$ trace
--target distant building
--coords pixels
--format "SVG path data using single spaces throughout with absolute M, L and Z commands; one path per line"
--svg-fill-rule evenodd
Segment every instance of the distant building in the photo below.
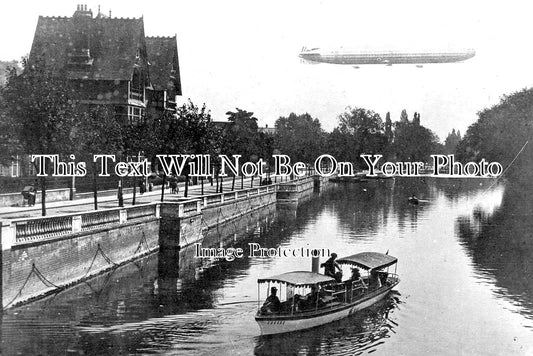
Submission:
M 100 104 L 113 106 L 116 114 L 132 124 L 143 120 L 147 112 L 157 113 L 176 109 L 175 96 L 182 95 L 176 37 L 145 37 L 143 18 L 111 18 L 99 12 L 94 18 L 92 10 L 87 10 L 87 5 L 78 5 L 72 17 L 39 17 L 28 62 L 29 66 L 39 62 L 53 73 L 67 78 L 72 84 L 80 103 L 89 105 Z
M 274 127 L 268 127 L 268 125 L 265 125 L 265 127 L 258 127 L 258 132 L 262 132 L 263 133 L 272 135 L 276 134 L 276 128 Z

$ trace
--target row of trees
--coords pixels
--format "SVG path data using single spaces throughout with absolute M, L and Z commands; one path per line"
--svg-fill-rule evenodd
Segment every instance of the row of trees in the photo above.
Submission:
M 323 153 L 328 153 L 340 160 L 356 163 L 359 167 L 364 167 L 363 161 L 359 158 L 361 154 L 383 154 L 387 160 L 420 161 L 426 161 L 431 153 L 440 152 L 442 148 L 436 135 L 420 124 L 420 114 L 415 113 L 412 121 L 408 120 L 406 110 L 402 111 L 399 121 L 393 123 L 388 112 L 384 122 L 380 115 L 370 110 L 348 107 L 338 118 L 339 122 L 337 127 L 330 133 L 323 131 L 318 120 L 313 118 L 308 114 L 299 115 L 291 114 L 287 118 L 283 117 L 276 121 L 275 146 L 283 153 L 289 154 L 291 158 L 307 162 L 311 162 Z
M 387 160 L 427 160 L 430 153 L 442 151 L 438 139 L 431 131 L 420 124 L 420 114 L 415 113 L 411 122 L 403 109 L 399 121 L 393 123 L 388 112 L 384 121 L 377 113 L 366 109 L 349 107 L 339 115 L 337 127 L 330 133 L 323 131 L 319 120 L 306 113 L 300 115 L 293 113 L 286 117 L 281 117 L 275 122 L 276 134 L 267 134 L 258 129 L 258 121 L 253 113 L 239 108 L 227 112 L 227 124 L 214 123 L 205 105 L 199 107 L 190 101 L 178 108 L 176 113 L 146 117 L 139 122 L 132 124 L 117 116 L 109 107 L 80 105 L 75 99 L 76 93 L 71 90 L 67 80 L 52 75 L 38 67 L 24 68 L 23 74 L 18 75 L 14 69 L 9 73 L 7 83 L 0 93 L 0 133 L 4 136 L 1 141 L 4 163 L 19 153 L 76 155 L 78 160 L 89 162 L 93 154 L 115 153 L 121 161 L 128 157 L 142 155 L 154 160 L 155 155 L 164 153 L 197 154 L 209 154 L 215 157 L 219 154 L 241 154 L 244 160 L 255 161 L 262 157 L 266 162 L 274 154 L 288 154 L 293 161 L 313 162 L 321 154 L 328 153 L 343 161 L 349 161 L 363 167 L 360 154 L 383 154 Z M 88 167 L 92 175 L 97 173 L 95 167 Z M 41 178 L 41 188 L 46 188 L 46 181 Z M 95 183 L 95 209 L 97 204 Z M 43 216 L 45 213 L 45 204 L 43 199 Z
M 9 164 L 15 155 L 23 153 L 40 154 L 58 154 L 68 161 L 71 154 L 75 155 L 77 161 L 92 162 L 92 155 L 106 153 L 115 154 L 119 160 L 140 155 L 151 157 L 163 152 L 172 153 L 200 153 L 214 154 L 220 138 L 218 131 L 210 124 L 211 117 L 206 107 L 199 107 L 190 102 L 178 108 L 176 115 L 170 113 L 147 118 L 135 124 L 127 124 L 126 120 L 117 116 L 112 108 L 107 106 L 89 106 L 80 104 L 66 79 L 54 76 L 38 67 L 25 67 L 23 74 L 17 75 L 15 68 L 9 72 L 7 82 L 0 92 L 0 135 L 1 163 Z M 42 214 L 46 215 L 46 178 L 41 176 L 40 185 L 42 192 Z M 95 208 L 97 208 L 96 189 L 96 167 L 88 167 L 88 171 L 94 176 Z
M 229 122 L 221 133 L 220 152 L 226 154 L 241 154 L 246 160 L 267 159 L 274 154 L 286 154 L 294 161 L 313 163 L 316 158 L 325 153 L 333 155 L 339 160 L 352 162 L 361 167 L 366 167 L 359 155 L 364 154 L 383 154 L 388 160 L 417 161 L 427 161 L 430 154 L 443 152 L 443 146 L 439 143 L 438 138 L 432 131 L 420 124 L 420 113 L 415 113 L 411 122 L 407 117 L 406 110 L 402 111 L 399 121 L 393 123 L 388 112 L 384 122 L 380 115 L 370 110 L 348 107 L 338 118 L 338 126 L 330 133 L 324 131 L 319 120 L 306 113 L 302 114 L 292 113 L 286 117 L 280 117 L 275 124 L 275 133 L 269 135 L 258 131 L 257 121 L 252 112 L 239 109 L 227 113 Z
M 524 180 L 530 184 L 533 161 L 533 145 L 531 141 L 533 134 L 533 89 L 523 89 L 523 90 L 504 96 L 498 104 L 490 108 L 485 109 L 478 113 L 479 119 L 468 128 L 466 133 L 458 145 L 456 151 L 457 158 L 463 161 L 478 161 L 484 158 L 488 161 L 496 161 L 505 166 L 512 164 L 513 169 L 508 170 L 510 175 L 514 180 Z

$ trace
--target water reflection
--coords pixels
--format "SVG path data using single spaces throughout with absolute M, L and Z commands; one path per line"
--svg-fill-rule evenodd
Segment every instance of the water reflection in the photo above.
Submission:
M 398 326 L 394 319 L 393 312 L 401 304 L 399 292 L 393 291 L 389 296 L 367 309 L 344 319 L 320 327 L 320 332 L 314 329 L 287 334 L 258 337 L 254 354 L 259 355 L 294 355 L 298 354 L 311 355 L 359 355 L 373 352 L 390 337 L 390 333 L 395 333 L 394 329 Z
M 246 252 L 248 242 L 258 242 L 261 246 L 294 248 L 307 245 L 319 248 L 326 247 L 342 255 L 365 251 L 388 251 L 398 258 L 401 282 L 389 298 L 362 312 L 340 321 L 314 329 L 291 334 L 262 337 L 254 318 L 258 306 L 256 279 L 268 275 L 310 268 L 310 261 L 299 258 L 245 258 L 232 261 L 195 258 L 193 246 L 178 251 L 164 250 L 43 300 L 10 310 L 2 317 L 2 354 L 77 354 L 94 355 L 117 354 L 256 354 L 261 355 L 282 354 L 333 355 L 384 354 L 424 355 L 428 354 L 521 355 L 533 354 L 533 335 L 530 330 L 533 307 L 533 283 L 531 279 L 533 193 L 512 185 L 487 188 L 492 182 L 483 180 L 433 179 L 372 180 L 363 184 L 336 185 L 292 206 L 271 206 L 206 232 L 202 247 L 241 246 Z M 418 205 L 409 204 L 407 198 L 414 194 L 423 201 Z
M 500 186 L 483 193 L 484 205 L 477 205 L 470 216 L 463 216 L 458 219 L 459 236 L 462 242 L 468 249 L 474 264 L 481 275 L 494 277 L 496 287 L 494 292 L 503 297 L 511 299 L 519 308 L 517 312 L 533 320 L 533 281 L 530 277 L 533 273 L 533 267 L 531 263 L 533 255 L 533 221 L 532 217 L 533 207 L 533 194 L 525 184 L 508 183 L 504 191 Z

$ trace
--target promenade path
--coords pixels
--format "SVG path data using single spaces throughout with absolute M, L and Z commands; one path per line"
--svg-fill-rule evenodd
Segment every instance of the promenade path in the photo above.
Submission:
M 75 213 L 94 210 L 94 203 L 92 195 L 90 198 L 49 202 L 46 203 L 46 212 L 47 216 Z M 0 207 L 0 219 L 2 222 L 11 220 L 41 216 L 41 207 L 40 203 L 36 203 L 33 207 Z M 189 199 L 201 196 L 201 184 L 189 186 L 187 199 L 184 197 L 185 187 L 185 182 L 179 182 L 179 194 L 171 194 L 168 186 L 165 190 L 164 199 L 165 202 L 176 202 L 180 200 Z M 136 195 L 136 205 L 161 201 L 161 186 L 156 186 L 152 192 L 147 192 L 141 195 L 137 189 Z M 118 207 L 118 199 L 116 192 L 111 196 L 106 196 L 98 197 L 98 210 L 100 210 Z M 216 194 L 216 184 L 214 181 L 213 186 L 205 180 L 204 185 L 204 195 Z M 232 182 L 232 178 L 224 178 L 223 185 L 223 193 L 231 192 Z M 123 194 L 123 201 L 125 207 L 132 205 L 132 201 L 133 193 Z M 246 178 L 243 182 L 244 189 L 251 188 L 251 178 Z M 241 179 L 237 178 L 235 182 L 235 190 L 241 189 Z M 259 179 L 254 177 L 253 187 L 259 187 Z M 278 176 L 278 182 L 282 181 Z

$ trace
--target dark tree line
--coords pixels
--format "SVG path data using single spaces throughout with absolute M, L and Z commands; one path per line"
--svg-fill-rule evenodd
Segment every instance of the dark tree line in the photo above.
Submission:
M 498 161 L 505 167 L 513 162 L 512 169 L 508 169 L 510 176 L 517 180 L 530 180 L 533 166 L 533 89 L 524 89 L 512 94 L 504 96 L 498 104 L 490 108 L 485 109 L 478 113 L 479 119 L 469 127 L 456 149 L 456 157 L 463 161 L 478 161 L 484 158 L 488 161 Z
M 360 154 L 383 154 L 387 160 L 427 161 L 430 154 L 440 149 L 437 137 L 420 123 L 420 113 L 415 113 L 411 122 L 405 110 L 401 112 L 399 121 L 393 122 L 388 112 L 384 120 L 374 111 L 356 107 L 349 107 L 338 116 L 338 125 L 330 134 L 324 131 L 319 120 L 306 113 L 302 114 L 291 113 L 286 117 L 280 117 L 275 124 L 275 133 L 264 132 L 258 128 L 258 121 L 253 112 L 238 108 L 227 112 L 227 122 L 223 124 L 213 122 L 209 111 L 205 104 L 200 107 L 190 101 L 177 108 L 176 112 L 153 116 L 149 114 L 137 122 L 132 123 L 116 115 L 112 107 L 82 105 L 76 98 L 76 94 L 66 79 L 51 75 L 38 65 L 28 68 L 24 62 L 24 71 L 20 75 L 13 69 L 8 75 L 7 82 L 0 92 L 0 127 L 2 136 L 2 160 L 9 161 L 16 153 L 47 154 L 58 154 L 65 158 L 72 153 L 89 164 L 88 171 L 95 177 L 95 167 L 90 165 L 92 155 L 102 153 L 113 153 L 119 161 L 142 156 L 151 160 L 153 169 L 157 169 L 156 154 L 208 154 L 215 157 L 219 154 L 241 155 L 243 161 L 255 162 L 261 158 L 272 165 L 272 154 L 286 154 L 294 161 L 312 163 L 321 154 L 331 154 L 339 160 L 352 162 L 361 167 L 366 167 L 360 158 Z M 97 209 L 97 186 L 94 182 L 94 201 Z M 46 189 L 46 180 L 42 177 L 41 188 Z M 43 198 L 42 208 L 45 215 L 45 203 Z

